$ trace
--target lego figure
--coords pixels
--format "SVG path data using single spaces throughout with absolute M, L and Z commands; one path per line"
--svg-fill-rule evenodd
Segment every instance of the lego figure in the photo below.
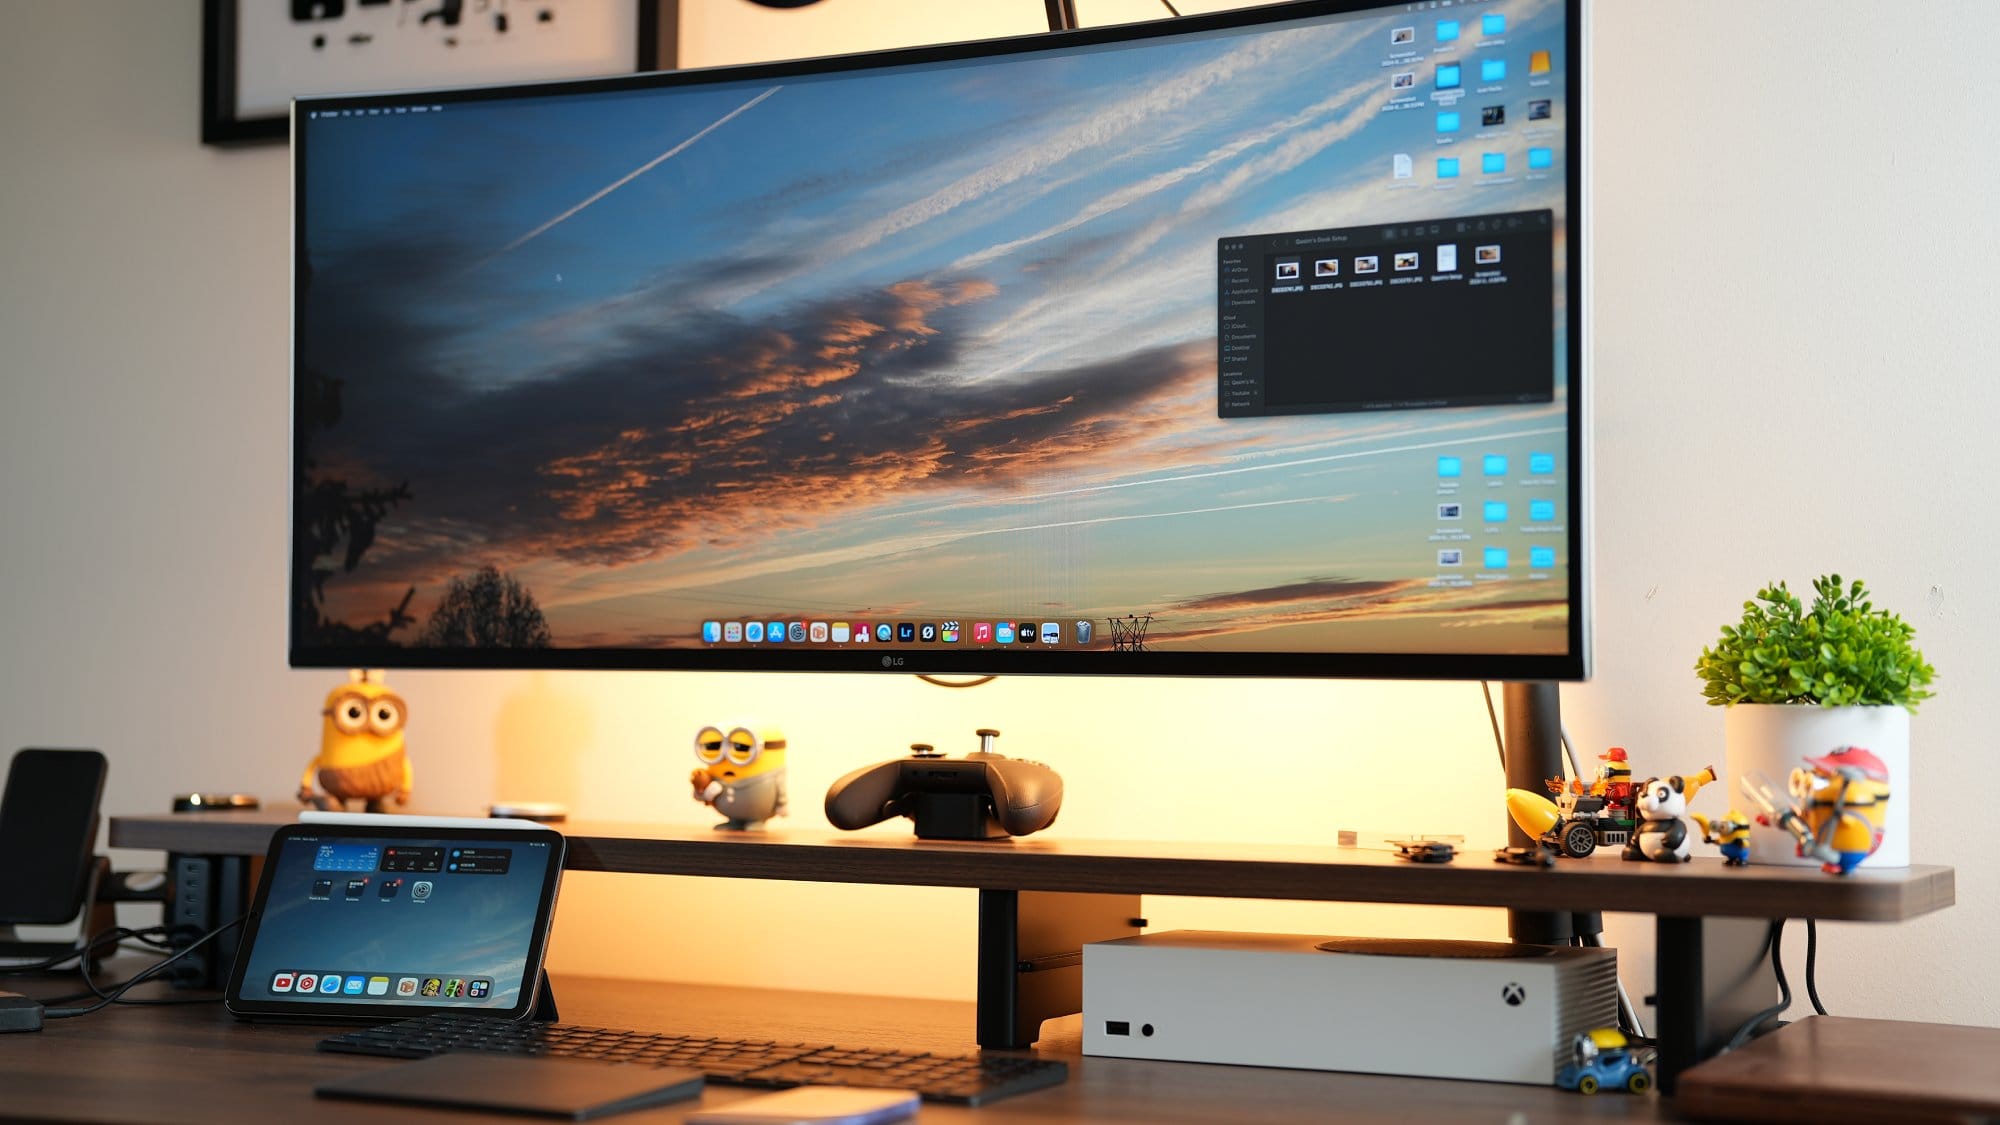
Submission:
M 1591 789 L 1593 795 L 1604 798 L 1606 812 L 1613 819 L 1633 820 L 1633 795 L 1632 772 L 1623 747 L 1611 747 L 1600 758 L 1605 764 L 1599 768 L 1598 775 Z
M 319 753 L 305 768 L 297 795 L 300 802 L 331 811 L 346 809 L 348 800 L 363 800 L 368 812 L 382 812 L 390 796 L 398 806 L 407 804 L 413 787 L 413 771 L 405 752 L 404 727 L 407 711 L 403 699 L 384 685 L 379 674 L 356 668 L 350 674 L 350 682 L 329 692 L 322 713 L 322 738 Z M 325 795 L 314 793 L 315 780 Z
M 786 814 L 785 761 L 786 741 L 781 732 L 767 727 L 758 734 L 741 725 L 725 734 L 719 727 L 703 727 L 695 737 L 695 755 L 703 765 L 690 774 L 694 799 L 708 805 L 727 818 L 716 829 L 760 829 L 770 818 Z
M 1703 786 L 1715 778 L 1714 770 L 1710 767 L 1698 774 L 1685 778 L 1678 776 L 1648 779 L 1639 787 L 1636 798 L 1636 810 L 1640 818 L 1638 829 L 1626 847 L 1622 857 L 1628 860 L 1649 860 L 1678 863 L 1690 860 L 1691 844 L 1684 817 L 1689 799 Z
M 1690 813 L 1690 818 L 1699 825 L 1705 842 L 1718 846 L 1726 865 L 1739 866 L 1748 864 L 1750 828 L 1750 820 L 1737 809 L 1731 808 L 1723 817 L 1712 821 L 1698 813 Z
M 1805 804 L 1800 811 L 1814 846 L 1809 849 L 1801 839 L 1798 854 L 1818 856 L 1828 874 L 1845 874 L 1878 849 L 1883 837 L 1887 804 L 1890 797 L 1887 768 L 1873 752 L 1859 747 L 1847 747 L 1805 761 L 1810 770 L 1793 771 L 1793 796 Z

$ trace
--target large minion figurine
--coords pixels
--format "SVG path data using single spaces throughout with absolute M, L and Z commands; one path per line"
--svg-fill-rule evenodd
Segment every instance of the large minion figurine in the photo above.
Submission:
M 1869 750 L 1850 746 L 1804 762 L 1811 770 L 1793 770 L 1791 791 L 1814 846 L 1800 842 L 1799 854 L 1821 858 L 1824 872 L 1844 875 L 1877 850 L 1883 838 L 1889 793 L 1887 766 Z
M 362 799 L 368 812 L 384 812 L 386 800 L 392 796 L 398 806 L 407 804 L 413 785 L 413 770 L 405 752 L 404 729 L 407 712 L 403 699 L 364 669 L 350 672 L 350 682 L 328 693 L 323 711 L 322 738 L 319 753 L 305 768 L 297 795 L 300 801 L 326 810 L 345 810 L 348 800 Z M 325 794 L 315 793 L 315 780 Z
M 690 773 L 694 799 L 712 807 L 726 818 L 714 828 L 739 830 L 761 828 L 770 818 L 786 814 L 786 740 L 780 731 L 767 727 L 756 733 L 741 725 L 726 732 L 712 725 L 701 729 L 695 737 L 695 755 L 702 765 Z

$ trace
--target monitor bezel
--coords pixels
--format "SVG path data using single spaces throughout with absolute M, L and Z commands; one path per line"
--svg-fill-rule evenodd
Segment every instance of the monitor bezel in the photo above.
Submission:
M 1589 544 L 1586 344 L 1584 146 L 1587 115 L 1582 0 L 1561 0 L 1564 16 L 1565 194 L 1567 417 L 1568 607 L 1566 652 L 1558 654 L 1372 652 L 1015 651 L 991 649 L 623 648 L 472 649 L 381 645 L 302 646 L 297 639 L 295 558 L 285 606 L 288 664 L 296 669 L 369 667 L 528 670 L 681 670 L 727 672 L 875 672 L 937 674 L 995 674 L 1536 681 L 1586 679 L 1590 668 Z M 1292 0 L 1286 3 L 1130 24 L 832 56 L 607 77 L 494 86 L 296 98 L 292 106 L 292 420 L 296 422 L 300 343 L 295 320 L 306 271 L 303 229 L 297 218 L 305 205 L 305 183 L 299 174 L 309 143 L 298 127 L 301 111 L 489 101 L 528 95 L 540 98 L 751 81 L 1058 51 L 1396 8 L 1379 0 Z M 301 448 L 294 424 L 290 451 L 294 480 L 302 479 Z M 296 552 L 296 492 L 288 495 L 288 530 Z

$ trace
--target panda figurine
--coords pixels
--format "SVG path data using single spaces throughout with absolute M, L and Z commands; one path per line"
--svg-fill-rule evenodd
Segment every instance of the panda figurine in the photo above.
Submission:
M 1680 775 L 1663 778 L 1648 778 L 1635 792 L 1635 809 L 1641 821 L 1622 854 L 1624 859 L 1678 863 L 1690 861 L 1692 835 L 1685 817 L 1689 795 L 1687 783 Z

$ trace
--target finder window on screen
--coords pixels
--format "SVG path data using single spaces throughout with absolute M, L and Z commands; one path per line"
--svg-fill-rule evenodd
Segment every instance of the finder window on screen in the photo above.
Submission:
M 523 644 L 579 654 L 668 650 L 771 654 L 850 652 L 869 664 L 924 650 L 1120 655 L 1124 622 L 1147 618 L 1146 651 L 1218 654 L 1569 654 L 1574 539 L 1566 6 L 1510 2 L 1503 34 L 1400 2 L 1362 11 L 885 67 L 666 77 L 655 85 L 302 104 L 299 155 L 294 647 L 305 654 Z

